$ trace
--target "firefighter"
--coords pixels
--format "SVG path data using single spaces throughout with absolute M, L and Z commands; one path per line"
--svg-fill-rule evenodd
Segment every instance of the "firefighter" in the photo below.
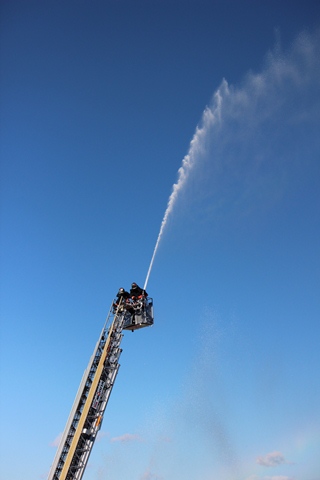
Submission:
M 135 301 L 139 299 L 143 299 L 147 297 L 148 295 L 146 291 L 138 286 L 137 284 L 133 282 L 131 286 L 130 293 L 130 295 L 131 299 Z
M 120 304 L 124 307 L 127 302 L 128 304 L 129 297 L 130 299 L 130 295 L 124 288 L 120 287 L 118 293 L 117 293 L 115 302 L 113 303 L 114 311 L 115 311 Z

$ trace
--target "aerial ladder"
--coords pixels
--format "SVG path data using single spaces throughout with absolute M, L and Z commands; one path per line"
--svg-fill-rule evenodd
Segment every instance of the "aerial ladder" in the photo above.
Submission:
M 134 330 L 153 325 L 153 299 L 148 297 L 133 303 L 127 303 L 122 299 L 118 305 L 112 304 L 104 326 L 88 365 L 83 376 L 77 393 L 54 460 L 49 473 L 48 480 L 81 480 L 83 476 L 87 463 L 99 430 L 101 427 L 105 410 L 120 366 L 119 359 L 122 350 L 120 346 L 123 335 L 123 330 Z

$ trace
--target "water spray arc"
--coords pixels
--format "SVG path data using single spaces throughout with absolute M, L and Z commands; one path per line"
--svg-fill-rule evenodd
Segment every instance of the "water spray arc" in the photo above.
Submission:
M 161 224 L 144 285 L 146 289 L 153 265 L 168 219 L 174 208 L 180 192 L 186 186 L 190 174 L 208 158 L 208 147 L 214 143 L 215 155 L 213 164 L 215 176 L 209 175 L 211 191 L 218 197 L 221 190 L 225 194 L 226 190 L 224 181 L 219 191 L 219 182 L 232 173 L 238 182 L 240 170 L 244 180 L 241 184 L 246 203 L 251 192 L 245 185 L 256 183 L 259 190 L 262 184 L 256 172 L 262 164 L 263 175 L 267 170 L 267 180 L 274 179 L 269 170 L 280 163 L 281 169 L 290 169 L 296 148 L 295 142 L 284 150 L 284 159 L 277 152 L 279 141 L 270 149 L 270 134 L 285 122 L 285 127 L 280 135 L 292 134 L 292 115 L 297 120 L 296 131 L 312 124 L 312 128 L 319 119 L 318 112 L 319 100 L 320 70 L 319 56 L 320 40 L 315 52 L 304 38 L 296 44 L 295 56 L 289 61 L 283 61 L 283 57 L 276 56 L 262 74 L 248 76 L 242 89 L 229 88 L 225 80 L 214 96 L 211 106 L 205 108 L 200 122 L 195 131 L 187 153 L 178 171 L 177 181 L 173 186 Z M 98 438 L 107 404 L 120 367 L 121 343 L 125 330 L 134 331 L 154 325 L 153 298 L 147 297 L 140 301 L 133 313 L 131 303 L 128 310 L 125 300 L 112 301 L 106 321 L 82 379 L 55 457 L 47 480 L 82 480 L 93 445 Z M 195 418 L 199 419 L 200 427 L 209 439 L 211 448 L 212 440 L 216 443 L 217 453 L 222 460 L 224 469 L 230 466 L 231 477 L 239 476 L 239 464 L 224 419 L 224 405 L 219 413 L 219 398 L 212 416 L 212 403 L 207 394 L 206 369 L 200 379 L 196 368 L 196 376 L 191 377 L 192 402 L 186 405 Z M 202 345 L 201 366 L 211 364 L 212 340 Z M 302 100 L 307 89 L 310 103 L 307 110 L 304 101 L 293 111 L 292 105 L 302 92 Z M 250 139 L 254 139 L 252 150 L 245 148 L 243 153 L 237 146 L 250 144 Z M 266 149 L 261 151 L 261 130 L 266 130 L 262 138 L 267 140 Z M 273 128 L 264 129 L 267 120 L 276 118 Z M 276 151 L 274 163 L 266 168 L 263 167 Z M 310 76 L 306 75 L 306 65 L 309 61 L 312 70 Z M 313 166 L 315 150 L 310 153 L 309 165 Z M 196 380 L 200 394 L 194 397 L 194 384 Z M 272 192 L 269 188 L 261 192 L 269 197 Z M 205 341 L 211 335 L 206 326 Z M 203 412 L 210 411 L 209 423 Z M 222 164 L 227 164 L 222 178 Z M 232 202 L 236 196 L 232 187 Z M 305 52 L 308 52 L 308 62 L 305 61 Z M 305 157 L 301 162 L 305 169 Z M 194 438 L 192 434 L 191 439 L 193 446 Z M 216 322 L 209 321 L 210 326 Z
M 222 86 L 214 93 L 212 104 L 204 109 L 201 120 L 197 127 L 190 144 L 188 152 L 182 160 L 182 164 L 178 171 L 178 177 L 177 182 L 173 185 L 171 194 L 168 201 L 167 206 L 162 222 L 149 267 L 144 285 L 144 289 L 146 289 L 157 251 L 169 216 L 172 212 L 180 192 L 186 184 L 188 178 L 190 173 L 196 164 L 199 158 L 205 151 L 206 144 L 208 133 L 213 125 L 221 119 L 222 94 L 221 89 L 227 90 L 227 83 L 223 82 Z

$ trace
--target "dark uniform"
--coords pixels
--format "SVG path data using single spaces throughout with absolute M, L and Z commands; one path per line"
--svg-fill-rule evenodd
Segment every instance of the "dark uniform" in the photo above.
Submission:
M 146 291 L 138 286 L 136 283 L 132 283 L 130 291 L 130 297 L 134 300 L 135 300 L 147 297 L 148 295 Z
M 121 303 L 121 306 L 125 306 L 125 305 L 130 297 L 130 295 L 124 288 L 120 288 L 116 296 L 116 299 L 113 305 L 114 309 L 120 305 Z

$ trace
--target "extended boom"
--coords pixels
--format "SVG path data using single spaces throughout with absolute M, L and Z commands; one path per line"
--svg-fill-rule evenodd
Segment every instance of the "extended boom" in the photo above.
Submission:
M 153 324 L 153 303 L 151 298 L 146 298 L 129 309 L 123 301 L 117 306 L 112 305 L 90 361 L 84 373 L 57 452 L 49 473 L 48 480 L 81 480 L 83 475 L 94 443 L 102 423 L 104 413 L 119 369 L 119 358 L 122 351 L 120 345 L 123 335 L 123 330 L 136 330 Z

